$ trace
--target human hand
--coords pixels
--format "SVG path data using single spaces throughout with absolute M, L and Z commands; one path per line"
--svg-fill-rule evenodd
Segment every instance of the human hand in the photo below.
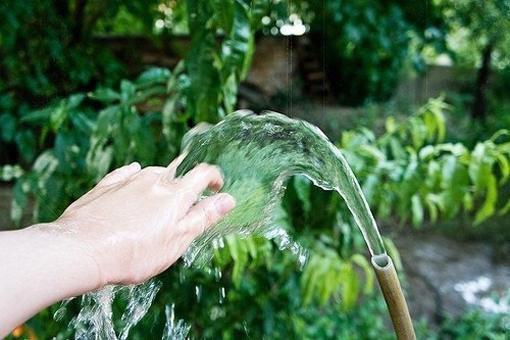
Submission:
M 118 169 L 107 175 L 93 189 L 69 206 L 59 218 L 53 223 L 51 229 L 63 232 L 80 249 L 94 260 L 98 269 L 96 286 L 100 287 L 109 284 L 125 284 L 140 283 L 162 272 L 175 262 L 185 251 L 193 240 L 218 221 L 236 205 L 234 199 L 226 193 L 221 193 L 199 200 L 201 195 L 205 189 L 219 190 L 223 184 L 221 174 L 217 167 L 204 164 L 199 165 L 180 178 L 175 178 L 175 171 L 182 158 L 178 158 L 167 167 L 149 167 L 142 169 L 137 162 Z

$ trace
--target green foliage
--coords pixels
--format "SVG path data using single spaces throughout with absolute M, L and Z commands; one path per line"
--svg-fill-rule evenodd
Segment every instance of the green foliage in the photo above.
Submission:
M 382 305 L 371 294 L 373 287 L 373 272 L 363 255 L 363 241 L 338 195 L 318 189 L 302 178 L 296 178 L 289 183 L 278 223 L 310 250 L 309 260 L 301 272 L 294 254 L 279 251 L 280 245 L 262 238 L 226 238 L 224 246 L 217 249 L 213 259 L 214 271 L 177 267 L 161 276 L 164 286 L 148 316 L 134 329 L 133 338 L 139 338 L 160 332 L 163 326 L 162 312 L 166 303 L 175 302 L 178 316 L 189 322 L 195 336 L 231 338 L 242 336 L 248 332 L 251 336 L 288 335 L 330 338 L 342 334 L 347 338 L 355 338 L 361 334 L 371 339 L 385 333 L 382 320 L 372 314 L 377 310 L 382 313 Z M 159 96 L 167 91 L 178 91 L 178 70 L 170 74 L 167 70 L 151 69 L 134 81 L 123 81 L 118 89 L 99 89 L 87 95 L 79 94 L 56 103 L 53 108 L 34 112 L 25 118 L 26 123 L 41 124 L 43 131 L 55 131 L 54 146 L 40 155 L 31 170 L 23 173 L 19 167 L 2 167 L 2 177 L 8 179 L 17 178 L 13 212 L 17 218 L 27 201 L 26 192 L 34 193 L 39 204 L 63 204 L 52 208 L 54 214 L 65 207 L 64 201 L 81 192 L 97 180 L 112 166 L 135 158 L 151 164 L 157 156 L 165 163 L 172 134 L 165 137 L 164 115 L 157 112 L 139 112 L 140 104 L 155 101 L 161 105 Z M 406 211 L 397 207 L 402 204 L 413 205 L 413 211 L 425 209 L 414 202 L 431 194 L 441 197 L 443 192 L 466 190 L 474 198 L 485 198 L 479 211 L 485 211 L 488 187 L 479 172 L 488 167 L 497 184 L 503 183 L 508 175 L 508 143 L 496 142 L 504 136 L 503 132 L 470 151 L 459 145 L 440 143 L 445 137 L 443 111 L 446 107 L 441 100 L 433 100 L 407 121 L 400 123 L 388 119 L 385 133 L 377 138 L 366 130 L 346 132 L 342 141 L 345 152 L 366 186 L 371 175 L 384 176 L 372 190 L 384 187 L 384 197 L 398 199 L 382 211 L 407 219 Z M 55 331 L 66 326 L 45 328 L 53 313 L 45 312 L 29 323 L 40 334 L 55 335 Z M 454 186 L 455 171 L 446 166 L 454 157 L 465 169 L 469 182 L 464 186 Z M 411 181 L 408 169 L 425 172 L 417 184 Z M 180 115 L 170 117 L 168 131 L 174 133 Z M 368 195 L 370 202 L 378 202 L 383 192 L 376 191 Z M 428 173 L 433 159 L 438 165 L 437 178 Z M 97 114 L 89 107 L 98 103 L 104 108 Z M 438 212 L 450 214 L 438 203 Z M 116 302 L 116 310 L 122 310 L 122 300 Z M 365 303 L 358 306 L 359 297 L 364 295 Z M 423 178 L 429 179 L 434 185 L 424 185 Z M 37 218 L 51 218 L 41 213 Z M 199 292 L 200 299 L 194 295 L 197 288 Z M 391 255 L 399 262 L 394 250 Z M 70 313 L 78 308 L 75 304 Z M 198 303 L 190 305 L 196 298 Z
M 123 65 L 95 39 L 97 34 L 119 33 L 116 23 L 118 13 L 130 13 L 131 27 L 141 23 L 143 27 L 150 27 L 146 32 L 151 32 L 153 23 L 152 12 L 157 1 L 108 1 L 86 0 L 79 1 L 61 0 L 43 0 L 15 1 L 9 0 L 0 2 L 0 79 L 0 142 L 2 146 L 0 153 L 0 161 L 5 162 L 17 161 L 20 157 L 24 165 L 32 164 L 35 156 L 41 153 L 49 144 L 40 145 L 36 137 L 39 133 L 38 126 L 30 126 L 23 121 L 23 117 L 33 110 L 51 104 L 53 98 L 95 87 L 98 82 L 108 87 L 115 84 L 124 72 Z
M 163 69 L 151 69 L 144 73 L 134 82 L 123 80 L 119 89 L 100 87 L 89 94 L 76 94 L 42 109 L 24 114 L 16 122 L 11 115 L 2 115 L 0 118 L 8 123 L 1 131 L 3 135 L 16 141 L 21 154 L 25 156 L 25 164 L 34 164 L 31 170 L 27 171 L 17 178 L 12 216 L 18 223 L 30 196 L 35 199 L 34 218 L 45 221 L 56 218 L 62 209 L 111 169 L 136 159 L 143 164 L 164 164 L 180 151 L 180 141 L 189 124 L 201 121 L 216 121 L 232 110 L 236 97 L 238 84 L 248 69 L 253 49 L 253 37 L 257 27 L 247 4 L 240 1 L 234 3 L 223 1 L 225 6 L 232 6 L 232 10 L 220 17 L 213 15 L 209 2 L 191 1 L 187 5 L 192 20 L 187 20 L 194 33 L 191 50 L 172 73 Z M 228 29 L 228 35 L 217 41 L 214 34 L 219 28 Z M 39 140 L 35 140 L 35 132 L 40 129 Z
M 417 4 L 399 0 L 387 1 L 363 0 L 365 1 L 337 1 L 309 2 L 315 15 L 310 28 L 324 44 L 323 50 L 326 66 L 333 87 L 342 103 L 353 105 L 360 105 L 366 100 L 386 100 L 393 92 L 405 65 L 409 63 L 412 41 L 418 52 L 414 57 L 414 66 L 423 68 L 423 61 L 420 56 L 421 50 L 427 45 L 431 45 L 440 51 L 444 48 L 445 26 L 442 19 L 440 6 L 433 1 L 421 1 Z
M 345 133 L 342 138 L 341 146 L 359 179 L 369 202 L 380 219 L 396 214 L 404 221 L 411 219 L 415 226 L 421 226 L 427 216 L 433 223 L 441 214 L 450 219 L 463 211 L 475 213 L 475 224 L 479 224 L 498 212 L 504 213 L 498 206 L 498 189 L 506 184 L 509 176 L 510 145 L 506 138 L 508 133 L 503 130 L 497 133 L 489 140 L 477 143 L 472 151 L 459 143 L 444 143 L 445 133 L 444 118 L 442 112 L 448 107 L 440 100 L 432 100 L 406 122 L 398 124 L 390 116 L 386 123 L 386 132 L 377 138 L 371 131 L 363 130 Z
M 496 51 L 494 58 L 494 64 L 500 68 L 508 67 L 510 48 L 510 41 L 507 33 L 510 28 L 510 3 L 505 0 L 490 0 L 482 2 L 474 0 L 441 0 L 444 6 L 444 16 L 448 23 L 451 36 L 451 43 L 457 63 L 471 67 L 475 67 L 479 60 L 482 49 L 491 44 Z
M 155 69 L 142 74 L 136 82 L 123 81 L 119 92 L 109 89 L 100 89 L 87 95 L 83 94 L 73 95 L 41 110 L 33 111 L 23 116 L 20 121 L 25 127 L 37 127 L 40 131 L 39 148 L 51 142 L 53 146 L 45 150 L 37 157 L 29 171 L 17 171 L 12 216 L 15 221 L 19 221 L 30 195 L 35 198 L 34 218 L 45 221 L 55 219 L 66 205 L 105 175 L 111 167 L 115 167 L 135 159 L 145 164 L 151 164 L 165 160 L 169 149 L 164 140 L 157 140 L 155 131 L 161 131 L 161 117 L 154 113 L 149 112 L 142 115 L 137 111 L 136 105 L 156 95 L 165 93 L 169 71 Z M 109 105 L 97 114 L 92 108 L 98 102 Z M 10 167 L 6 165 L 4 172 Z
M 432 331 L 428 329 L 426 324 L 418 325 L 417 332 L 422 336 L 419 338 L 425 338 L 433 340 L 438 339 L 453 339 L 466 340 L 483 339 L 500 340 L 507 339 L 510 331 L 508 325 L 508 315 L 500 314 L 487 314 L 477 310 L 471 310 L 457 318 L 450 317 L 445 321 L 437 331 Z
M 314 247 L 314 252 L 306 266 L 301 279 L 303 293 L 303 300 L 305 304 L 309 304 L 313 298 L 317 298 L 318 302 L 322 305 L 328 303 L 333 296 L 338 294 L 343 308 L 347 311 L 352 309 L 356 303 L 360 294 L 360 283 L 354 265 L 359 266 L 365 273 L 363 292 L 369 295 L 372 291 L 374 278 L 372 269 L 366 258 L 359 254 L 354 254 L 350 259 L 344 260 L 330 247 Z
M 42 105 L 50 97 L 69 93 L 100 79 L 102 82 L 118 80 L 120 64 L 105 49 L 95 43 L 93 34 L 119 32 L 115 27 L 117 15 L 121 13 L 130 13 L 131 26 L 137 26 L 138 22 L 148 33 L 152 31 L 154 8 L 158 1 L 126 1 L 118 0 L 110 1 L 86 0 L 81 1 L 59 0 L 32 0 L 20 2 L 8 0 L 0 4 L 1 19 L 0 24 L 0 66 L 2 77 L 0 88 L 2 94 L 21 96 L 20 102 Z
M 250 11 L 249 5 L 245 1 L 237 0 L 235 1 L 216 1 L 206 2 L 188 1 L 187 6 L 189 29 L 191 36 L 191 45 L 187 59 L 186 68 L 189 78 L 187 108 L 190 116 L 199 121 L 216 122 L 227 113 L 231 112 L 236 101 L 238 83 L 245 77 L 250 65 L 254 47 L 254 37 L 251 30 L 256 30 L 260 23 L 256 20 L 252 20 L 252 16 L 259 14 Z M 222 30 L 225 34 L 218 49 L 216 40 L 216 30 Z M 209 29 L 202 29 L 209 26 Z
M 0 93 L 9 95 L 11 93 L 24 97 L 19 99 L 25 102 L 37 101 L 59 93 L 67 93 L 76 90 L 77 86 L 88 84 L 98 73 L 109 76 L 118 67 L 110 55 L 99 49 L 91 48 L 89 40 L 90 36 L 83 37 L 81 33 L 85 33 L 93 27 L 78 27 L 81 22 L 72 22 L 77 18 L 71 7 L 71 1 L 46 1 L 5 1 L 0 4 L 0 12 L 3 19 L 0 23 L 0 64 L 2 72 L 2 82 L 0 86 Z

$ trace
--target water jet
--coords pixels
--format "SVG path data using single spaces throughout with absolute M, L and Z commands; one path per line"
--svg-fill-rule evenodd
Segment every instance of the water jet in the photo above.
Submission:
M 224 191 L 236 197 L 236 208 L 213 228 L 194 241 L 183 257 L 187 265 L 209 266 L 214 247 L 223 243 L 224 237 L 231 234 L 242 235 L 258 234 L 270 239 L 275 239 L 278 245 L 293 252 L 301 263 L 305 259 L 304 249 L 291 239 L 285 230 L 274 223 L 274 213 L 281 202 L 287 180 L 294 175 L 303 175 L 315 185 L 325 190 L 335 191 L 343 198 L 357 226 L 361 232 L 372 258 L 372 264 L 388 308 L 398 339 L 415 339 L 412 323 L 393 262 L 387 254 L 375 221 L 356 178 L 340 150 L 330 142 L 318 128 L 304 121 L 292 119 L 274 112 L 256 115 L 249 111 L 236 111 L 214 126 L 201 124 L 188 132 L 183 138 L 183 152 L 187 155 L 177 169 L 177 175 L 181 176 L 201 162 L 218 165 L 224 174 Z M 127 292 L 130 303 L 122 319 L 126 322 L 120 338 L 127 338 L 131 327 L 144 316 L 160 286 L 150 281 L 142 285 L 134 287 L 107 287 L 100 291 L 87 294 L 83 297 L 82 310 L 71 324 L 76 330 L 76 338 L 87 338 L 91 333 L 97 338 L 118 339 L 113 326 L 111 305 L 116 295 Z M 187 334 L 189 328 L 181 321 L 175 322 L 175 316 L 172 308 L 167 310 L 167 338 L 176 334 Z M 226 294 L 220 288 L 220 298 Z
M 415 339 L 414 330 L 407 306 L 393 262 L 387 254 L 375 221 L 357 180 L 340 150 L 330 142 L 318 128 L 304 121 L 292 119 L 276 112 L 266 112 L 260 115 L 256 115 L 249 111 L 243 110 L 231 114 L 214 126 L 200 125 L 188 132 L 183 141 L 184 150 L 187 155 L 177 170 L 177 175 L 182 175 L 201 162 L 205 162 L 218 165 L 224 173 L 225 181 L 223 189 L 233 195 L 237 201 L 236 208 L 222 221 L 199 239 L 194 242 L 185 256 L 185 260 L 189 263 L 200 260 L 209 261 L 212 251 L 204 251 L 214 240 L 231 233 L 245 235 L 257 233 L 270 238 L 275 234 L 275 227 L 272 223 L 272 212 L 280 202 L 288 178 L 295 175 L 302 175 L 324 190 L 334 190 L 343 198 L 363 236 L 372 257 L 372 264 L 388 308 L 396 334 L 398 339 Z

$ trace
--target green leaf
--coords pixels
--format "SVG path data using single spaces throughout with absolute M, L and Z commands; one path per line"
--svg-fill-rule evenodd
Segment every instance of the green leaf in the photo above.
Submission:
M 473 151 L 471 155 L 471 159 L 469 165 L 469 175 L 471 179 L 475 185 L 475 191 L 479 191 L 483 189 L 483 185 L 487 175 L 489 175 L 491 171 L 490 167 L 486 159 L 486 145 L 483 143 L 478 143 Z
M 13 190 L 13 198 L 11 208 L 11 218 L 15 225 L 19 225 L 25 209 L 27 205 L 28 199 L 26 193 L 24 189 L 25 185 L 25 181 L 20 180 L 15 183 Z
M 321 269 L 321 263 L 320 258 L 313 257 L 310 261 L 306 267 L 302 278 L 303 282 L 302 286 L 304 291 L 303 296 L 303 301 L 305 305 L 311 303 L 313 299 L 314 293 L 317 285 L 319 281 L 319 277 L 321 276 L 320 267 Z
M 436 200 L 432 198 L 436 195 L 428 193 L 426 197 L 425 202 L 428 208 L 428 214 L 429 212 L 431 222 L 434 223 L 437 221 L 438 215 L 438 207 L 436 203 Z
M 402 263 L 400 255 L 396 246 L 392 240 L 388 238 L 384 237 L 383 236 L 383 241 L 388 254 L 392 260 L 397 270 L 402 270 Z
M 249 71 L 250 71 L 254 53 L 255 51 L 255 38 L 253 32 L 250 36 L 248 41 L 243 63 L 240 74 L 239 79 L 240 80 L 245 80 L 248 75 Z
M 244 69 L 245 69 L 245 58 L 251 58 L 252 49 L 251 40 L 252 35 L 248 11 L 248 7 L 240 0 L 235 0 L 234 5 L 234 18 L 231 32 L 230 33 L 223 43 L 221 49 L 221 58 L 223 62 L 222 71 L 223 79 L 227 79 L 232 73 L 236 74 L 236 78 L 240 79 Z
M 120 100 L 121 99 L 121 95 L 117 92 L 112 89 L 108 88 L 98 88 L 98 89 L 91 93 L 89 93 L 89 97 L 96 100 L 100 101 L 104 103 L 112 103 Z
M 495 177 L 491 172 L 485 177 L 486 193 L 486 197 L 484 202 L 480 209 L 477 212 L 475 218 L 475 225 L 477 225 L 484 221 L 488 218 L 494 214 L 496 206 L 497 200 L 497 182 Z
M 503 153 L 495 151 L 494 155 L 499 165 L 500 170 L 502 175 L 499 181 L 500 184 L 504 184 L 508 179 L 510 175 L 510 163 L 508 157 L 506 157 Z
M 214 10 L 214 18 L 217 23 L 217 26 L 223 30 L 226 35 L 230 34 L 232 30 L 233 22 L 234 18 L 235 4 L 234 6 L 235 1 L 215 0 L 210 1 L 212 7 Z
M 363 255 L 359 254 L 354 254 L 351 258 L 352 261 L 363 269 L 365 276 L 364 294 L 371 294 L 373 290 L 373 287 L 375 275 L 373 269 L 371 265 Z
M 503 215 L 507 214 L 510 210 L 510 199 L 499 212 L 499 215 Z
M 39 156 L 34 163 L 32 170 L 38 173 L 39 178 L 45 180 L 54 172 L 57 167 L 59 163 L 58 159 L 55 156 L 52 150 L 48 150 L 39 155 Z
M 423 146 L 427 136 L 427 131 L 426 127 L 422 122 L 422 121 L 414 117 L 409 120 L 410 126 L 410 131 L 413 144 L 414 148 L 417 149 L 421 148 Z
M 22 122 L 31 123 L 35 123 L 44 124 L 44 122 L 48 121 L 55 107 L 53 105 L 46 108 L 39 110 L 32 111 L 27 114 L 23 115 L 20 120 Z
M 472 210 L 474 205 L 473 202 L 473 197 L 469 192 L 465 192 L 467 193 L 464 193 L 463 200 L 464 209 L 467 211 L 471 211 Z
M 23 130 L 18 132 L 15 138 L 16 143 L 20 154 L 24 161 L 30 163 L 33 159 L 35 157 L 36 147 L 35 137 L 32 130 Z
M 167 69 L 163 68 L 153 67 L 144 72 L 136 79 L 135 84 L 138 86 L 145 87 L 157 84 L 166 84 L 171 76 L 171 72 Z
M 74 109 L 81 105 L 83 101 L 86 97 L 83 93 L 78 93 L 70 96 L 65 100 L 67 108 L 70 109 Z
M 397 159 L 405 159 L 406 156 L 406 152 L 400 141 L 395 137 L 390 137 L 389 140 L 389 144 L 394 158 Z
M 411 199 L 412 207 L 412 218 L 413 224 L 415 227 L 419 226 L 423 223 L 424 217 L 424 210 L 422 202 L 420 197 L 418 194 L 414 194 Z
M 6 113 L 1 115 L 0 116 L 0 139 L 6 142 L 10 142 L 14 140 L 17 125 L 16 122 L 15 117 L 11 114 Z
M 121 93 L 120 98 L 121 96 L 121 102 L 126 103 L 127 103 L 134 97 L 136 90 L 136 89 L 135 85 L 131 82 L 127 80 L 122 80 L 121 83 Z
M 51 129 L 53 132 L 57 132 L 60 128 L 67 118 L 69 112 L 65 101 L 61 101 L 60 105 L 51 113 L 50 117 L 50 121 Z
M 397 125 L 394 117 L 392 116 L 391 116 L 387 118 L 385 122 L 385 126 L 386 132 L 391 134 L 395 132 L 397 129 Z
M 353 269 L 352 263 L 345 263 L 342 269 L 343 282 L 342 285 L 342 307 L 347 311 L 353 308 L 357 300 L 359 293 L 359 282 L 358 277 L 356 273 Z
M 226 113 L 228 114 L 232 112 L 233 112 L 235 103 L 237 102 L 237 89 L 238 85 L 235 74 L 233 72 L 226 80 L 222 87 L 225 109 Z
M 198 122 L 216 122 L 218 119 L 218 112 L 217 108 L 221 91 L 220 75 L 218 70 L 215 65 L 216 52 L 215 51 L 215 36 L 209 32 L 206 31 L 195 34 L 193 38 L 186 62 L 186 66 L 189 76 L 190 84 L 188 92 L 186 96 L 187 100 L 187 109 L 192 117 Z

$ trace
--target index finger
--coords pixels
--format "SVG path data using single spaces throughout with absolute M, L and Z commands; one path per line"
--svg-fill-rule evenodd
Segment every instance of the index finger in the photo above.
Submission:
M 175 178 L 175 174 L 178 167 L 184 159 L 186 156 L 186 154 L 182 153 L 184 154 L 181 154 L 177 157 L 167 166 L 167 170 L 165 175 L 165 179 L 169 181 L 173 180 Z
M 181 202 L 186 206 L 190 206 L 195 203 L 204 191 L 209 188 L 215 191 L 219 191 L 223 185 L 223 179 L 219 167 L 202 163 L 191 170 L 178 180 L 179 184 L 178 185 L 184 194 Z

